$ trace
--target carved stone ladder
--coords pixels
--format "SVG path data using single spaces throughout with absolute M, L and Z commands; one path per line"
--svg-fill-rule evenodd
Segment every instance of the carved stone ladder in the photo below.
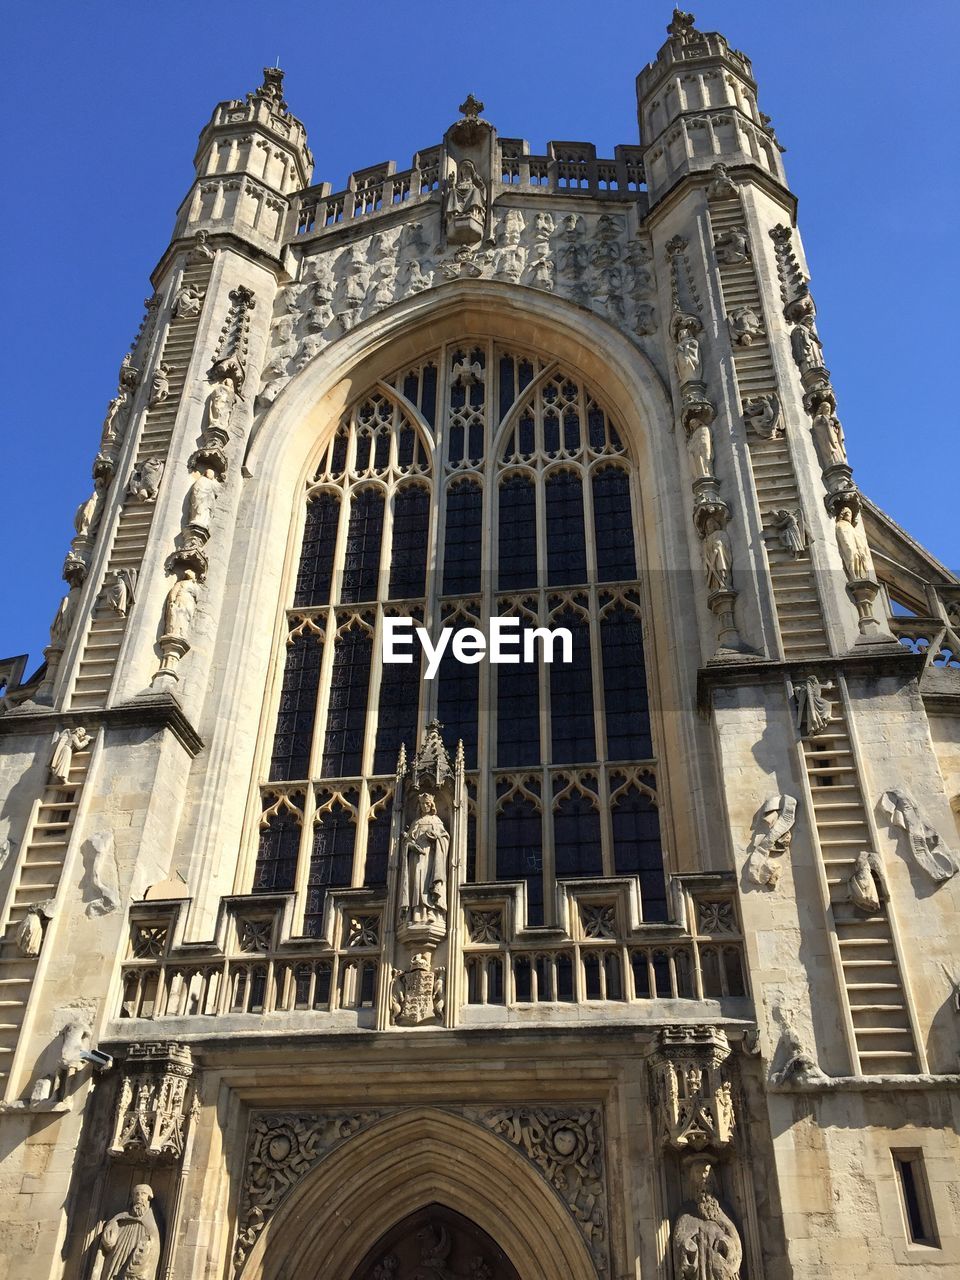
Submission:
M 186 374 L 193 351 L 200 320 L 199 315 L 171 319 L 159 361 L 169 367 L 169 394 L 161 404 L 148 411 L 134 463 L 139 464 L 152 457 L 166 460 L 173 429 L 179 408 Z M 70 702 L 71 709 L 101 708 L 106 705 L 126 626 L 126 619 L 117 615 L 107 602 L 97 601 L 79 666 Z M 121 569 L 140 570 L 153 518 L 155 501 L 143 503 L 128 498 L 121 509 L 106 569 L 108 575 Z M 209 263 L 187 265 L 180 283 L 206 289 L 209 273 Z M 117 483 L 126 485 L 129 473 L 118 476 Z
M 24 956 L 17 945 L 18 935 L 31 904 L 44 903 L 55 897 L 77 813 L 81 792 L 88 768 L 91 748 L 74 751 L 67 783 L 48 782 L 36 806 L 29 829 L 31 834 L 10 887 L 4 915 L 6 924 L 0 942 L 0 1098 L 4 1093 L 39 958 Z
M 808 553 L 795 558 L 772 539 L 766 539 L 766 550 L 785 658 L 790 659 L 826 656 L 829 652 L 816 585 Z M 772 531 L 772 511 L 779 508 L 797 511 L 801 503 L 785 435 L 767 440 L 748 432 L 749 455 L 765 532 Z M 741 403 L 763 395 L 779 392 L 766 334 L 756 338 L 747 346 L 733 345 L 733 357 Z M 749 307 L 759 316 L 764 315 L 753 261 L 740 264 L 718 263 L 725 309 L 728 316 L 741 307 Z M 739 197 L 709 200 L 710 221 L 715 238 L 745 222 Z

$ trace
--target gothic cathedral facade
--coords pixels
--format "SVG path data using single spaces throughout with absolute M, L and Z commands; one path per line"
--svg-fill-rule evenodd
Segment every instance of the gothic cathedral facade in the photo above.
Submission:
M 436 147 L 352 173 L 345 191 L 312 181 L 313 157 L 274 68 L 247 98 L 220 103 L 201 135 L 190 186 L 103 426 L 90 497 L 78 510 L 44 667 L 24 681 L 22 660 L 0 664 L 0 1255 L 12 1280 L 786 1280 L 959 1274 L 960 582 L 857 490 L 777 139 L 745 56 L 677 9 L 662 48 L 636 81 L 641 141 L 600 159 L 590 143 L 550 142 L 545 155 L 500 134 L 471 95 Z

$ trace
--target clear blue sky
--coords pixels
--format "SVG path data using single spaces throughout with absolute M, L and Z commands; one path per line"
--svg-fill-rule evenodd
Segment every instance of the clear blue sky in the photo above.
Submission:
M 2 324 L 5 445 L 0 525 L 6 572 L 0 623 L 0 656 L 28 651 L 35 666 L 62 591 L 60 572 L 76 506 L 90 492 L 90 468 L 119 362 L 139 325 L 150 273 L 168 241 L 176 208 L 189 186 L 197 134 L 217 102 L 256 87 L 263 65 L 281 57 L 291 109 L 306 123 L 319 179 L 343 187 L 348 172 L 392 157 L 404 168 L 415 150 L 437 143 L 468 90 L 485 100 L 485 114 L 505 136 L 524 136 L 539 153 L 549 138 L 593 140 L 602 155 L 637 138 L 633 79 L 664 41 L 672 5 L 661 0 L 490 0 L 470 6 L 423 0 L 334 3 L 329 0 L 155 0 L 151 4 L 51 0 L 6 5 L 2 164 L 6 180 Z M 719 30 L 753 59 L 762 104 L 778 129 L 813 276 L 820 327 L 859 486 L 947 564 L 956 567 L 958 496 L 956 306 L 958 241 L 955 124 L 960 5 L 919 10 L 898 0 L 807 0 L 804 6 L 755 0 L 694 5 L 700 29 Z

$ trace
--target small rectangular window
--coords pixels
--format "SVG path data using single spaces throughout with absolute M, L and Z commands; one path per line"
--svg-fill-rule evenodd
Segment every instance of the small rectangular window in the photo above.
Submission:
M 898 1179 L 907 1234 L 911 1243 L 939 1248 L 939 1242 L 934 1221 L 928 1183 L 924 1166 L 922 1152 L 918 1150 L 892 1150 L 892 1155 Z

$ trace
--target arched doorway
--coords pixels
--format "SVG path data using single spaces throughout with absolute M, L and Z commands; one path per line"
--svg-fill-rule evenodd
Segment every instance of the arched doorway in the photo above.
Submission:
M 521 1280 L 516 1269 L 492 1238 L 468 1218 L 440 1204 L 431 1204 L 405 1218 L 384 1234 L 353 1273 L 352 1280 Z

